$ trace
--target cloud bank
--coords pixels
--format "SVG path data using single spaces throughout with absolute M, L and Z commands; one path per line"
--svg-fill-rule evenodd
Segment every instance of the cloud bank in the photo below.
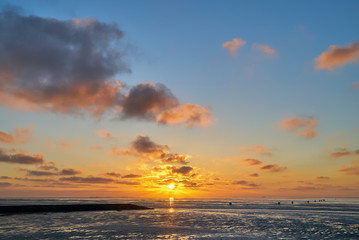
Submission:
M 125 60 L 128 54 L 123 40 L 124 32 L 114 23 L 104 23 L 94 19 L 83 19 L 61 20 L 50 18 L 44 18 L 32 15 L 25 15 L 13 8 L 7 8 L 0 12 L 0 31 L 3 35 L 0 39 L 0 104 L 10 108 L 70 114 L 88 114 L 100 119 L 107 112 L 118 114 L 118 119 L 125 119 L 134 118 L 166 124 L 181 124 L 187 126 L 208 126 L 212 121 L 210 108 L 188 103 L 181 104 L 168 88 L 161 84 L 144 83 L 132 87 L 125 93 L 125 84 L 115 79 L 117 74 L 132 72 Z
M 291 118 L 289 119 L 284 119 L 280 122 L 279 126 L 281 129 L 294 132 L 296 136 L 308 139 L 316 137 L 318 133 L 316 129 L 317 125 L 318 125 L 318 120 L 315 118 L 302 119 L 296 118 Z

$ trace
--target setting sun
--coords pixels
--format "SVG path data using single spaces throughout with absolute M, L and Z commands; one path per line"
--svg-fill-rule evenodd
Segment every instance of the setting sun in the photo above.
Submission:
M 169 187 L 167 188 L 170 188 L 172 190 L 176 187 L 172 184 L 171 184 L 167 186 Z

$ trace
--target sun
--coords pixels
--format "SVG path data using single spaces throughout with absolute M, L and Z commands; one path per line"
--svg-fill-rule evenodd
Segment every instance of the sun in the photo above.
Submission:
M 172 190 L 176 187 L 172 184 L 171 184 L 167 186 L 169 187 L 167 188 L 170 188 Z

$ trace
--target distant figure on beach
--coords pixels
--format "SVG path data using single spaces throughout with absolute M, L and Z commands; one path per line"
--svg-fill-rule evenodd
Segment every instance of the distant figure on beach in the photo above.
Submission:
M 280 202 L 278 202 L 278 205 L 280 205 Z
M 291 202 L 292 206 L 294 203 L 292 200 Z
M 309 204 L 309 201 L 306 202 Z
M 232 202 L 229 202 L 229 205 L 232 205 Z

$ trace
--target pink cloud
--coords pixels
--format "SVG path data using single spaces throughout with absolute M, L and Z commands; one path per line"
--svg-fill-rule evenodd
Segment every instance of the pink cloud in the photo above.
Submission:
M 350 44 L 348 44 L 344 47 L 340 47 L 333 45 L 330 46 L 328 50 L 324 52 L 314 60 L 316 64 L 315 69 L 325 69 L 325 68 L 331 71 L 338 67 L 341 67 L 348 63 L 356 61 L 359 57 L 359 41 Z
M 260 168 L 260 170 L 262 170 L 272 172 L 281 172 L 286 170 L 287 169 L 286 167 L 282 167 L 276 164 L 267 164 L 269 165 L 265 165 Z
M 352 85 L 353 88 L 359 88 L 359 80 L 358 82 L 354 82 Z
M 259 165 L 263 163 L 259 160 L 255 159 L 243 159 L 245 160 L 241 160 L 246 163 L 250 166 Z
M 337 170 L 338 171 L 344 173 L 346 175 L 359 175 L 359 162 L 352 162 L 352 166 L 348 167 L 347 166 L 343 166 L 343 167 Z
M 277 53 L 274 49 L 267 45 L 263 45 L 254 43 L 252 46 L 252 48 L 262 52 L 266 53 L 270 55 L 277 55 Z
M 228 50 L 233 57 L 235 57 L 237 54 L 237 50 L 246 44 L 246 41 L 242 39 L 238 38 L 233 38 L 233 40 L 232 41 L 228 41 L 223 43 L 222 47 Z
M 314 118 L 304 119 L 295 118 L 292 118 L 288 119 L 284 119 L 280 122 L 279 127 L 284 130 L 293 131 L 294 131 L 296 136 L 306 138 L 308 139 L 316 137 L 318 133 L 316 129 L 314 128 L 316 128 L 318 124 L 318 120 Z
M 106 139 L 111 139 L 115 138 L 113 134 L 109 131 L 104 129 L 99 129 L 95 131 L 97 132 L 96 133 L 98 137 Z
M 1 131 L 0 132 L 0 142 L 2 143 L 15 145 L 13 144 L 25 144 L 27 141 L 29 136 L 32 135 L 32 129 L 28 128 L 14 128 L 13 133 L 8 133 Z
M 196 126 L 205 127 L 212 124 L 212 114 L 209 109 L 196 104 L 192 104 L 186 103 L 176 108 L 164 111 L 156 117 L 156 121 L 162 124 L 170 124 L 168 125 L 182 124 L 191 127 Z

